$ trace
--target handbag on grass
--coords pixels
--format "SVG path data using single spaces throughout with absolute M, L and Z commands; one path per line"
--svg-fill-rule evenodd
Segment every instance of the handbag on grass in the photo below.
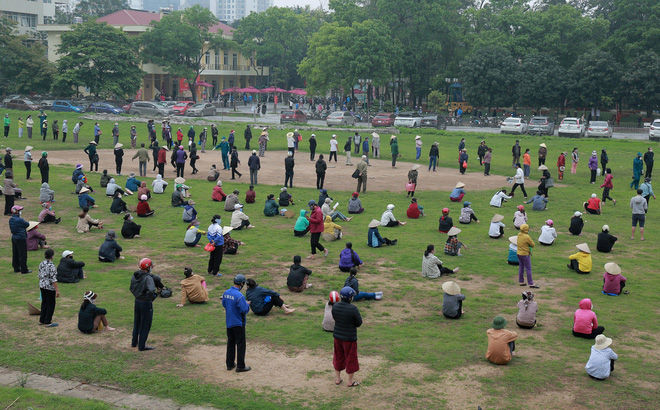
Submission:
M 209 243 L 205 245 L 204 250 L 209 252 L 213 252 L 215 249 L 215 245 L 213 243 Z

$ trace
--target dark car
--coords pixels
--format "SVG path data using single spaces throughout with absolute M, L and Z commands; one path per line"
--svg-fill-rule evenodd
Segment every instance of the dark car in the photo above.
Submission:
M 39 104 L 27 99 L 13 99 L 6 103 L 5 107 L 9 109 L 13 109 L 29 111 L 39 110 L 41 108 Z
M 94 102 L 89 105 L 87 109 L 88 112 L 102 113 L 113 114 L 120 114 L 125 113 L 124 109 L 115 105 L 109 103 L 101 102 Z
M 280 123 L 290 122 L 303 123 L 307 123 L 307 116 L 300 110 L 285 110 L 281 112 Z
M 393 113 L 379 113 L 373 117 L 371 123 L 373 127 L 390 127 L 394 125 L 394 121 L 397 116 Z
M 441 130 L 446 130 L 447 126 L 447 121 L 443 116 L 436 114 L 427 114 L 422 117 L 421 123 L 421 127 L 428 128 L 435 128 Z

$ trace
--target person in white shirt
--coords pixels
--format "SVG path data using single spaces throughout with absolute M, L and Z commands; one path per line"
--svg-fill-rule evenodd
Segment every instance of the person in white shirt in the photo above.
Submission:
M 335 159 L 335 162 L 337 162 L 337 145 L 338 147 L 337 137 L 334 133 L 330 142 L 330 156 L 328 162 L 329 163 L 332 161 L 333 155 Z
M 492 198 L 490 202 L 490 205 L 494 207 L 501 207 L 505 201 L 512 198 L 513 197 L 506 194 L 506 190 L 502 189 L 502 190 L 497 192 Z
M 541 233 L 538 239 L 539 243 L 543 245 L 548 246 L 552 245 L 557 236 L 556 230 L 553 226 L 553 220 L 549 219 L 550 220 L 545 221 L 545 225 L 541 229 Z
M 514 220 L 513 218 L 514 226 L 516 229 L 520 229 L 520 226 L 529 222 L 528 221 L 527 215 L 524 208 L 524 205 L 518 205 L 517 209 L 519 210 L 514 213 Z
M 524 172 L 522 168 L 521 167 L 520 163 L 516 163 L 516 174 L 513 178 L 514 184 L 511 191 L 511 197 L 513 197 L 516 189 L 519 185 L 523 193 L 525 199 L 527 199 L 527 195 L 524 184 Z
M 402 226 L 407 224 L 407 222 L 402 222 L 397 220 L 394 216 L 392 210 L 396 207 L 392 204 L 389 204 L 386 211 L 382 214 L 381 221 L 381 226 L 386 227 L 392 227 L 401 225 Z
M 242 212 L 243 204 L 234 204 L 234 210 L 231 217 L 231 222 L 230 226 L 235 230 L 240 230 L 244 227 L 249 228 L 254 228 L 254 226 L 250 224 L 249 218 L 246 214 Z
M 495 214 L 492 219 L 489 230 L 489 236 L 494 239 L 498 239 L 503 236 L 504 232 L 505 225 L 501 221 L 505 218 L 499 214 Z

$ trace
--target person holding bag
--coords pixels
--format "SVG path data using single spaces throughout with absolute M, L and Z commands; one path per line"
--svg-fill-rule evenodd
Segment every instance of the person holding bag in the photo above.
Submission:
M 406 185 L 407 197 L 414 197 L 417 181 L 418 175 L 418 171 L 416 171 L 420 168 L 420 164 L 415 164 L 413 165 L 412 165 L 411 169 L 408 173 L 408 182 Z

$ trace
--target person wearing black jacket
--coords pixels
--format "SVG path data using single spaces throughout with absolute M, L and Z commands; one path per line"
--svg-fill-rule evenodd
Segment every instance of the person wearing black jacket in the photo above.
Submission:
M 235 146 L 232 146 L 231 151 L 230 161 L 230 165 L 232 173 L 232 178 L 230 179 L 234 180 L 235 178 L 235 174 L 238 174 L 239 178 L 243 175 L 237 170 L 237 168 L 240 163 L 237 150 Z
M 287 286 L 290 291 L 297 292 L 302 292 L 306 289 L 312 287 L 312 284 L 306 283 L 309 277 L 312 273 L 312 271 L 305 267 L 301 265 L 301 257 L 297 254 L 293 259 L 293 265 L 291 265 L 289 274 L 287 278 Z
M 652 178 L 652 173 L 654 162 L 654 155 L 652 147 L 649 147 L 647 151 L 643 156 L 643 160 L 646 166 L 645 177 L 646 178 Z
M 519 140 L 516 140 L 516 141 L 512 148 L 512 155 L 513 159 L 512 166 L 515 166 L 515 164 L 520 162 L 521 148 L 519 144 Z
M 438 161 L 439 155 L 439 147 L 438 149 L 439 144 L 438 142 L 434 142 L 430 149 L 429 156 L 429 167 L 428 169 L 430 172 L 432 167 L 433 168 L 433 172 L 436 172 L 436 166 Z
M 484 140 L 482 140 L 478 148 L 477 152 L 479 159 L 480 165 L 482 165 L 483 167 L 484 162 L 483 162 L 485 154 L 488 149 L 488 148 L 486 145 Z
M 217 145 L 218 131 L 217 127 L 213 124 L 211 125 L 212 143 L 214 147 Z M 248 127 L 249 129 L 249 124 Z
M 578 211 L 576 211 L 571 219 L 570 223 L 569 232 L 573 235 L 579 236 L 580 235 L 584 225 L 584 221 L 581 217 L 582 213 Z
M 600 161 L 601 163 L 601 174 L 604 175 L 607 168 L 607 165 L 609 161 L 608 155 L 605 148 L 604 147 L 601 151 Z
M 80 261 L 75 261 L 73 258 L 73 251 L 66 250 L 62 253 L 62 257 L 57 267 L 57 281 L 63 283 L 77 283 L 81 279 L 87 278 L 82 269 L 85 265 L 85 263 Z
M 152 171 L 156 171 L 157 167 L 158 151 L 159 153 L 160 149 L 158 142 L 156 138 L 153 138 L 149 147 L 152 151 L 153 163 L 153 167 Z M 155 135 L 155 130 L 154 133 Z
M 284 161 L 285 167 L 285 180 L 284 187 L 288 187 L 292 188 L 293 184 L 294 168 L 295 164 L 292 152 L 288 152 L 287 157 Z
M 112 213 L 117 214 L 125 212 L 129 212 L 128 211 L 127 205 L 125 201 L 121 199 L 122 197 L 121 193 L 118 191 L 116 191 L 113 197 L 113 201 L 111 205 L 110 210 Z
M 599 252 L 608 253 L 612 250 L 613 246 L 618 239 L 618 238 L 614 236 L 609 233 L 609 225 L 603 225 L 602 232 L 598 234 L 597 245 L 597 249 Z
M 252 134 L 249 123 L 246 127 L 246 128 L 244 131 L 244 138 L 246 141 L 245 149 L 248 150 L 250 150 L 250 141 L 252 138 Z M 215 147 L 215 142 L 217 138 L 218 137 L 214 138 L 214 145 Z
M 310 161 L 314 161 L 315 157 L 315 153 L 317 145 L 317 142 L 315 134 L 311 134 L 311 135 L 309 139 L 310 159 Z
M 250 185 L 257 185 L 258 179 L 258 172 L 260 169 L 260 160 L 255 149 L 254 151 L 253 149 L 252 154 L 248 160 L 248 166 L 250 173 Z
M 319 189 L 323 189 L 324 181 L 327 168 L 327 165 L 323 158 L 324 158 L 323 154 L 320 154 L 315 166 L 317 178 L 316 183 L 316 188 Z
M 123 238 L 128 239 L 138 237 L 140 237 L 141 225 L 136 224 L 133 220 L 133 216 L 128 212 L 124 217 L 124 222 L 122 227 L 121 232 Z
M 122 146 L 123 148 L 123 144 L 119 143 L 118 142 L 115 146 L 114 151 L 116 170 L 117 175 L 122 175 L 121 173 L 123 161 L 124 152 Z
M 153 300 L 157 297 L 156 288 L 156 281 L 160 282 L 160 277 L 151 273 L 153 268 L 152 261 L 148 258 L 143 258 L 139 264 L 140 270 L 135 271 L 131 279 L 130 290 L 135 298 L 134 313 L 134 325 L 133 329 L 131 347 L 137 347 L 139 351 L 145 351 L 154 350 L 154 347 L 147 346 L 146 343 L 151 326 L 153 317 Z
M 333 366 L 335 370 L 335 385 L 342 384 L 341 373 L 345 369 L 348 376 L 348 387 L 354 387 L 360 385 L 360 382 L 354 380 L 354 376 L 355 372 L 359 371 L 359 364 L 357 354 L 357 328 L 362 325 L 362 319 L 359 311 L 357 307 L 351 304 L 355 291 L 349 287 L 343 287 L 340 292 L 341 302 L 333 304 L 332 311 L 332 316 L 335 321 L 335 326 L 333 331 L 334 343 Z
M 13 158 L 11 154 L 12 150 L 10 147 L 6 148 L 6 153 L 4 157 L 4 166 L 6 171 L 13 171 Z
M 84 295 L 84 299 L 79 311 L 78 329 L 83 333 L 87 334 L 91 334 L 98 330 L 99 330 L 99 324 L 103 324 L 103 330 L 108 331 L 114 331 L 115 329 L 110 326 L 106 317 L 107 313 L 107 310 L 100 308 L 95 305 L 97 296 L 93 291 L 87 291 Z
M 49 181 L 49 164 L 47 158 L 48 153 L 46 151 L 42 151 L 42 156 L 38 163 L 38 167 L 40 171 L 41 177 L 41 183 L 48 183 Z

